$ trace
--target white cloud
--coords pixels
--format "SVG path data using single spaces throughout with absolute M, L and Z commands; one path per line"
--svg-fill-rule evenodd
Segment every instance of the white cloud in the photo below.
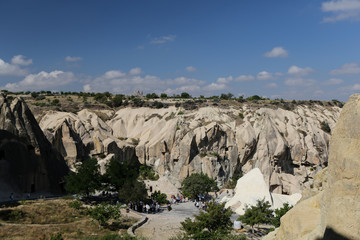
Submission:
M 325 85 L 336 85 L 340 84 L 344 82 L 342 79 L 336 78 L 332 78 L 324 82 Z
M 18 55 L 14 56 L 11 60 L 11 63 L 15 65 L 27 66 L 33 63 L 32 60 L 32 59 L 25 60 L 26 57 L 22 55 Z
M 334 22 L 342 20 L 360 20 L 360 0 L 330 0 L 332 1 L 323 2 L 321 8 L 323 12 L 328 12 L 332 14 L 332 16 L 331 17 L 327 17 L 323 19 L 323 22 Z
M 231 76 L 229 76 L 225 78 L 223 77 L 221 77 L 217 79 L 217 83 L 224 84 L 226 84 L 232 81 L 233 79 L 233 77 Z
M 347 63 L 343 65 L 342 66 L 341 68 L 332 70 L 330 73 L 330 74 L 335 75 L 352 74 L 360 74 L 360 68 L 357 63 L 353 62 L 354 63 Z
M 27 90 L 44 90 L 66 85 L 78 80 L 72 72 L 65 72 L 56 70 L 48 73 L 48 72 L 43 71 L 36 74 L 30 74 L 25 77 L 22 81 L 15 83 L 9 83 L 4 86 L 4 88 L 12 91 Z
M 82 59 L 82 57 L 78 57 L 66 56 L 65 59 L 66 61 L 71 62 L 81 61 Z
M 290 86 L 300 86 L 307 87 L 315 85 L 317 82 L 316 80 L 312 79 L 304 79 L 299 77 L 297 78 L 289 78 L 284 81 L 285 85 Z
M 274 88 L 278 87 L 278 84 L 274 83 L 270 83 L 264 86 L 267 88 Z
M 196 68 L 192 66 L 188 66 L 187 68 L 186 66 L 186 71 L 191 72 L 195 72 L 198 70 Z
M 91 87 L 90 84 L 85 84 L 83 87 L 84 92 L 90 92 L 91 91 Z
M 176 35 L 165 35 L 167 36 L 163 36 L 155 38 L 151 40 L 150 44 L 163 44 L 165 43 L 174 41 L 176 37 Z
M 257 79 L 260 80 L 268 80 L 273 78 L 273 77 L 272 73 L 270 73 L 266 71 L 261 71 L 263 72 L 259 72 L 257 75 Z
M 294 65 L 292 66 L 288 69 L 288 74 L 296 75 L 299 76 L 303 76 L 307 75 L 315 70 L 313 70 L 313 69 L 309 67 L 303 68 L 301 68 L 297 66 Z
M 264 56 L 270 58 L 284 58 L 288 57 L 288 51 L 286 51 L 283 47 L 279 46 L 280 47 L 275 47 L 270 51 L 265 53 Z
M 251 81 L 255 79 L 255 77 L 251 75 L 241 75 L 239 76 L 234 80 L 238 82 Z
M 223 90 L 227 88 L 225 84 L 217 83 L 212 83 L 208 85 L 203 88 L 206 91 L 216 91 Z
M 20 68 L 19 65 L 15 64 L 11 64 L 7 63 L 1 59 L 0 60 L 0 75 L 17 76 L 23 76 L 27 74 L 27 70 L 23 69 Z
M 360 84 L 355 84 L 352 86 L 352 90 L 356 91 L 360 91 Z
M 170 79 L 166 80 L 166 84 L 171 85 L 201 85 L 205 83 L 205 81 L 200 80 L 193 78 L 182 77 L 178 77 L 174 79 Z
M 139 75 L 143 73 L 141 68 L 137 68 L 139 67 L 135 68 L 132 68 L 129 72 L 130 75 Z

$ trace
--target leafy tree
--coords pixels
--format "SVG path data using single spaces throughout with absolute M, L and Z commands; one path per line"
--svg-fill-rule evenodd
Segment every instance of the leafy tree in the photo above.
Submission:
M 226 94 L 222 93 L 220 97 L 220 99 L 227 100 L 231 100 L 232 99 L 234 95 L 231 93 Z
M 288 212 L 288 211 L 293 207 L 288 204 L 289 203 L 284 203 L 283 207 L 279 209 L 275 209 L 275 212 L 274 210 L 275 215 L 272 220 L 271 222 L 275 227 L 279 227 L 280 225 L 280 218 Z
M 168 97 L 166 93 L 161 93 L 160 97 L 163 99 Z
M 192 239 L 221 239 L 225 236 L 228 235 L 232 227 L 232 223 L 230 219 L 233 211 L 229 208 L 225 208 L 225 203 L 219 204 L 214 201 L 208 203 L 208 207 L 205 212 L 200 212 L 200 214 L 195 216 L 195 220 L 194 221 L 187 217 L 184 222 L 181 222 L 182 228 L 185 232 L 185 237 Z
M 112 97 L 112 106 L 114 107 L 118 107 L 122 105 L 122 100 L 123 102 L 124 95 L 120 95 L 122 94 L 118 95 L 115 95 L 113 99 Z
M 257 95 L 254 95 L 245 99 L 248 101 L 251 101 L 264 100 L 263 98 Z
M 254 225 L 262 223 L 265 224 L 271 223 L 273 216 L 273 212 L 270 208 L 271 206 L 269 202 L 264 200 L 258 200 L 256 205 L 250 207 L 246 206 L 245 213 L 237 219 L 239 220 L 246 224 L 250 225 L 252 228 L 252 232 L 254 232 Z
M 193 198 L 194 199 L 197 195 L 201 194 L 205 194 L 211 191 L 219 190 L 214 179 L 210 178 L 205 174 L 194 173 L 186 178 L 182 183 L 182 191 L 184 195 L 184 196 Z
M 98 221 L 101 226 L 105 226 L 110 219 L 114 219 L 115 220 L 119 219 L 121 215 L 120 208 L 117 206 L 111 205 L 107 203 L 102 203 L 92 208 L 89 208 L 87 211 L 90 216 L 94 219 Z
M 106 165 L 105 167 L 106 171 L 104 175 L 102 177 L 102 181 L 104 184 L 106 189 L 112 191 L 117 191 L 121 188 L 122 188 L 125 183 L 129 181 L 131 182 L 136 181 L 139 175 L 137 166 L 131 165 L 126 163 L 122 163 L 118 160 L 114 158 L 112 158 Z
M 99 166 L 96 158 L 91 158 L 87 160 L 77 167 L 77 172 L 70 172 L 68 176 L 65 177 L 66 184 L 65 189 L 70 192 L 77 193 L 83 195 L 89 196 L 90 194 L 95 192 L 95 190 L 100 189 L 101 186 Z
M 191 98 L 191 95 L 190 94 L 186 92 L 182 92 L 181 94 L 181 98 Z
M 159 191 L 155 191 L 155 192 L 151 194 L 151 199 L 159 203 L 160 204 L 164 204 L 168 202 L 167 197 L 167 195 L 163 193 L 162 193 Z
M 123 202 L 136 201 L 136 202 L 145 200 L 147 197 L 147 190 L 145 184 L 141 181 L 136 180 L 134 181 L 126 181 L 123 186 L 119 189 L 118 194 L 119 200 Z

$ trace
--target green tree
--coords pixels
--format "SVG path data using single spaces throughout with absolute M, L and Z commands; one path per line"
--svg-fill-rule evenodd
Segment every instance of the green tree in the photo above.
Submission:
M 254 231 L 254 225 L 257 224 L 266 224 L 271 223 L 273 216 L 273 212 L 270 208 L 271 206 L 269 202 L 264 200 L 258 200 L 256 205 L 254 206 L 249 206 L 251 207 L 246 206 L 245 213 L 237 219 L 239 220 L 246 224 L 251 226 L 252 230 L 253 233 Z
M 168 202 L 167 197 L 167 195 L 163 193 L 162 193 L 159 191 L 155 191 L 155 192 L 151 194 L 151 199 L 159 203 L 160 204 L 164 204 Z
M 106 164 L 105 169 L 105 173 L 102 177 L 102 181 L 104 184 L 106 189 L 112 191 L 119 191 L 120 187 L 121 189 L 126 182 L 135 182 L 139 175 L 137 166 L 131 165 L 126 163 L 122 163 L 118 160 L 114 158 L 113 158 Z
M 278 209 L 275 209 L 274 214 L 275 212 L 275 215 L 272 220 L 271 222 L 275 227 L 279 227 L 280 225 L 280 218 L 288 212 L 288 211 L 293 207 L 288 204 L 289 203 L 284 203 L 282 208 Z
M 133 181 L 126 181 L 123 186 L 119 189 L 118 194 L 118 196 L 119 200 L 123 202 L 136 201 L 136 202 L 145 200 L 147 197 L 147 190 L 145 185 L 144 182 L 137 180 Z
M 182 92 L 181 94 L 181 98 L 191 98 L 191 95 L 190 94 L 186 92 Z
M 226 94 L 222 93 L 220 97 L 220 99 L 227 100 L 231 100 L 232 99 L 234 95 L 231 93 Z
M 185 232 L 185 239 L 215 239 L 222 239 L 227 235 L 228 235 L 232 227 L 232 223 L 230 219 L 233 211 L 229 208 L 225 208 L 225 203 L 219 204 L 214 201 L 210 201 L 205 211 L 206 212 L 200 212 L 200 214 L 195 216 L 194 221 L 187 217 L 184 222 L 181 222 L 182 228 Z
M 123 102 L 124 95 L 120 94 L 121 95 L 116 95 L 112 98 L 111 103 L 112 101 L 112 106 L 114 107 L 118 107 L 122 105 L 122 100 Z
M 168 97 L 166 93 L 161 93 L 160 97 L 163 99 Z
M 183 180 L 182 185 L 182 191 L 184 195 L 184 196 L 189 197 L 194 199 L 197 195 L 202 194 L 207 194 L 208 192 L 218 190 L 218 188 L 214 179 L 210 178 L 205 174 L 194 173 Z
M 66 184 L 65 189 L 70 192 L 88 196 L 92 193 L 101 188 L 100 176 L 99 166 L 96 158 L 92 158 L 85 160 L 82 164 L 78 166 L 76 172 L 70 172 L 68 176 L 65 177 Z
M 105 226 L 110 219 L 118 220 L 120 218 L 121 214 L 120 209 L 119 207 L 115 205 L 111 205 L 107 203 L 102 203 L 92 208 L 89 208 L 87 211 L 90 216 L 94 219 L 98 221 L 98 222 L 101 226 Z

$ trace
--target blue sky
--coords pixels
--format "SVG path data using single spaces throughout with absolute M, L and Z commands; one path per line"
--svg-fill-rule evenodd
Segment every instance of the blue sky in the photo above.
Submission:
M 208 96 L 231 92 L 236 96 L 241 95 L 249 96 L 255 94 L 272 98 L 296 99 L 345 100 L 353 93 L 360 92 L 360 0 L 309 0 L 293 1 L 283 0 L 213 1 L 209 0 L 187 1 L 160 0 L 76 1 L 1 0 L 0 8 L 0 88 L 15 91 L 36 91 L 41 90 L 105 92 L 130 94 L 135 90 L 160 93 L 177 94 L 187 92 L 195 96 L 203 95 Z

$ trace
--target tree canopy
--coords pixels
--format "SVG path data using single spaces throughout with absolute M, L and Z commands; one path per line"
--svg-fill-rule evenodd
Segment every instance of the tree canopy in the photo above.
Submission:
M 85 160 L 82 164 L 77 167 L 77 172 L 70 172 L 68 176 L 65 177 L 66 182 L 65 189 L 70 192 L 88 196 L 92 193 L 94 193 L 97 189 L 101 188 L 101 184 L 99 166 L 96 158 L 92 158 Z
M 190 218 L 186 218 L 184 222 L 181 222 L 182 228 L 185 232 L 185 236 L 189 237 L 191 239 L 223 239 L 219 237 L 229 234 L 232 227 L 232 223 L 230 219 L 233 211 L 229 208 L 225 208 L 225 203 L 219 204 L 214 201 L 209 202 L 205 212 L 201 212 L 195 216 L 195 220 L 191 220 Z
M 182 183 L 182 191 L 184 196 L 189 197 L 194 199 L 195 198 L 200 194 L 205 194 L 211 191 L 219 190 L 218 189 L 215 180 L 202 173 L 194 173 L 186 178 Z
M 251 226 L 252 227 L 252 231 L 254 231 L 254 228 L 253 228 L 255 224 L 270 224 L 273 218 L 273 212 L 270 208 L 271 206 L 269 202 L 264 200 L 258 200 L 256 205 L 254 206 L 246 207 L 245 212 L 243 215 L 238 218 L 238 220 L 239 220 L 246 224 Z

